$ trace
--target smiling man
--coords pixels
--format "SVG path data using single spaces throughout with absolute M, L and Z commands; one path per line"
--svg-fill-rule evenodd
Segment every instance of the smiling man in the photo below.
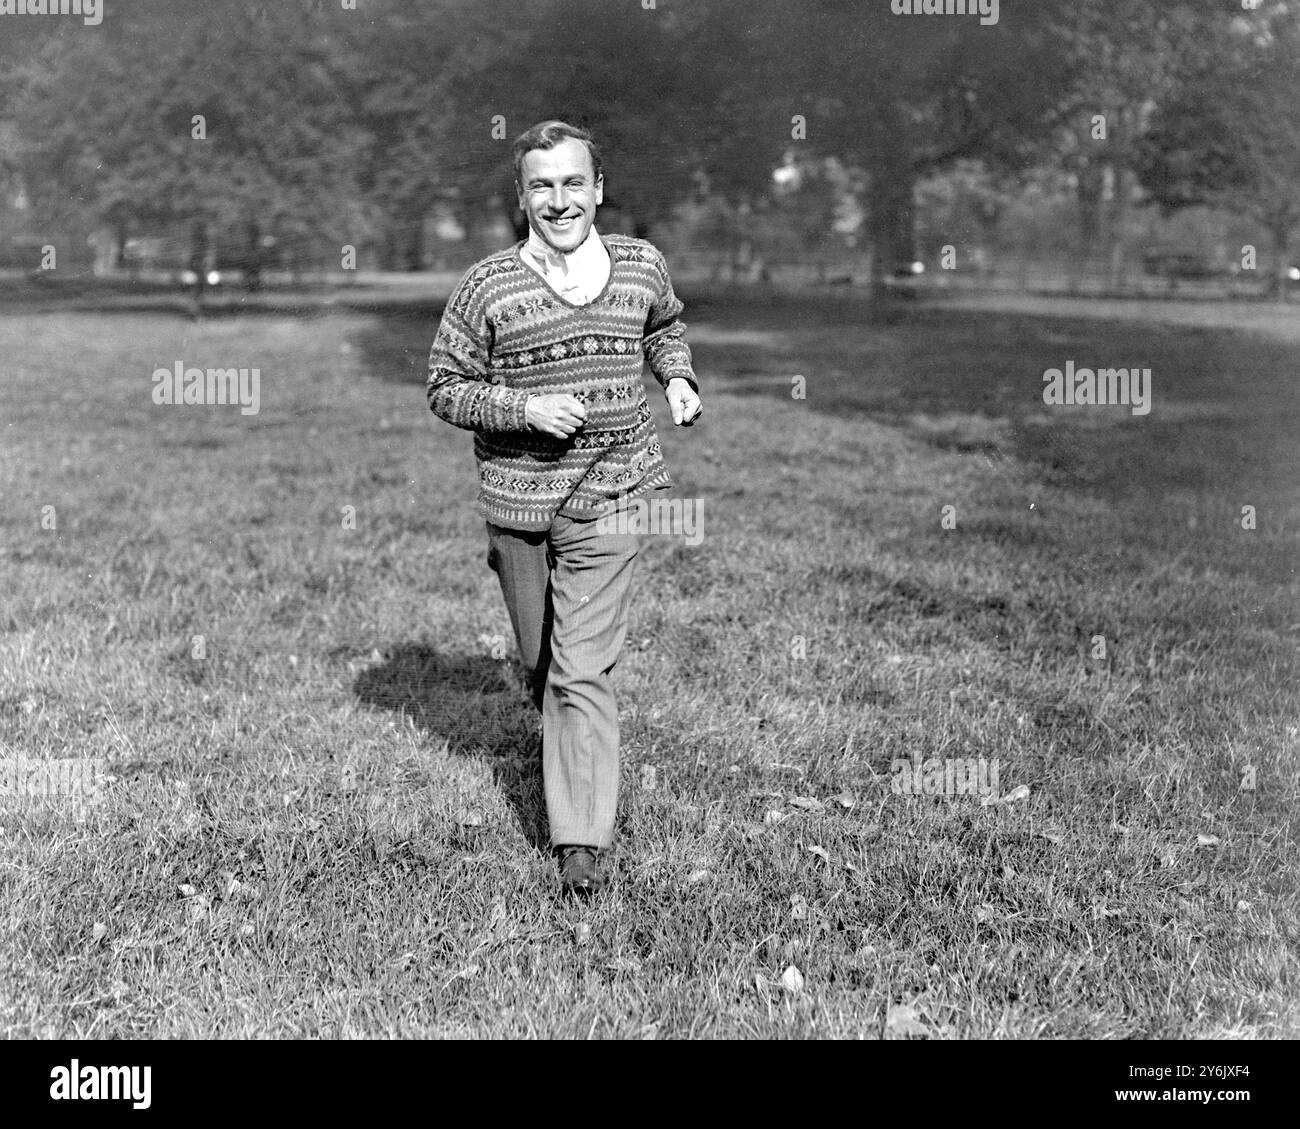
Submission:
M 661 252 L 644 240 L 598 234 L 593 223 L 604 189 L 602 157 L 589 132 L 559 121 L 545 121 L 528 130 L 514 142 L 515 189 L 529 225 L 529 239 L 477 263 L 463 277 L 448 302 L 430 354 L 427 396 L 431 410 L 449 423 L 473 431 L 479 478 L 478 511 L 487 520 L 488 565 L 497 573 L 533 697 L 542 714 L 543 781 L 552 845 L 558 853 L 563 888 L 585 894 L 603 884 L 599 855 L 612 844 L 618 796 L 619 740 L 617 709 L 611 678 L 626 636 L 638 533 L 610 531 L 618 522 L 599 522 L 646 493 L 672 487 L 642 382 L 643 360 L 664 390 L 675 426 L 691 426 L 702 411 L 677 299 Z

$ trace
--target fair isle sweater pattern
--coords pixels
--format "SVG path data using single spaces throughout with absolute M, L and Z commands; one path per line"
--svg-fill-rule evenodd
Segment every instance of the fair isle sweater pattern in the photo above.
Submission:
M 672 486 L 642 382 L 643 358 L 662 387 L 675 377 L 684 377 L 698 390 L 679 315 L 684 307 L 673 291 L 663 254 L 645 240 L 613 235 L 601 237 L 610 255 L 610 276 L 601 294 L 584 306 L 560 298 L 520 257 L 523 242 L 478 262 L 464 275 L 447 304 L 430 353 L 426 394 L 432 413 L 455 426 L 472 431 L 479 476 L 478 512 L 492 524 L 523 530 L 548 529 L 555 515 L 587 520 L 612 511 L 617 501 Z M 583 401 L 588 413 L 584 427 L 564 440 L 527 428 L 524 405 L 531 394 L 568 393 Z

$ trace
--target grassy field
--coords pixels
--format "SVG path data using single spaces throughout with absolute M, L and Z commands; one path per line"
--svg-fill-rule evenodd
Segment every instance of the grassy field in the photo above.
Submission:
M 7 794 L 0 798 L 0 1032 L 11 1037 L 1275 1037 L 1300 1033 L 1297 621 L 1299 343 L 1217 329 L 924 308 L 875 314 L 845 300 L 714 296 L 687 308 L 706 404 L 703 424 L 675 433 L 660 395 L 651 395 L 680 495 L 704 501 L 704 541 L 646 537 L 629 645 L 619 669 L 625 781 L 611 887 L 587 906 L 559 898 L 545 845 L 535 726 L 502 645 L 514 646 L 473 503 L 471 439 L 428 414 L 421 389 L 432 315 L 227 316 L 195 321 L 159 313 L 0 314 L 4 590 L 0 595 L 0 730 Z M 1067 362 L 1153 368 L 1154 410 L 1044 407 L 1041 373 Z M 260 368 L 261 410 L 152 404 L 152 372 L 175 364 Z M 996 759 L 999 796 L 901 796 L 890 789 L 894 760 Z

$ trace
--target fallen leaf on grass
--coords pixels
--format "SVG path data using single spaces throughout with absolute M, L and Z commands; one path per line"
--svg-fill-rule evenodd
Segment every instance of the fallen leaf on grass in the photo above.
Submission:
M 105 923 L 101 922 L 94 922 L 92 930 L 92 941 L 97 943 L 103 939 L 107 933 L 107 927 Z
M 916 1036 L 927 1037 L 930 1033 L 928 1028 L 922 1021 L 920 1013 L 912 1005 L 890 1005 L 887 1014 L 885 1029 L 886 1037 L 905 1038 Z
M 998 804 L 1008 805 L 1030 797 L 1031 791 L 1028 785 L 1022 784 L 1017 786 L 1009 793 L 1003 797 L 987 796 L 981 800 L 981 806 L 988 806 Z
M 1212 847 L 1221 845 L 1221 841 L 1218 837 L 1211 835 L 1202 833 L 1197 835 L 1197 844 L 1201 847 Z

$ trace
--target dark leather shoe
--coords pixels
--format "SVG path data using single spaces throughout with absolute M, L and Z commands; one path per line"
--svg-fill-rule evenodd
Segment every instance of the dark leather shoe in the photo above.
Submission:
M 568 845 L 559 848 L 561 881 L 564 890 L 585 896 L 603 887 L 604 879 L 597 865 L 597 849 L 589 846 L 581 845 Z

